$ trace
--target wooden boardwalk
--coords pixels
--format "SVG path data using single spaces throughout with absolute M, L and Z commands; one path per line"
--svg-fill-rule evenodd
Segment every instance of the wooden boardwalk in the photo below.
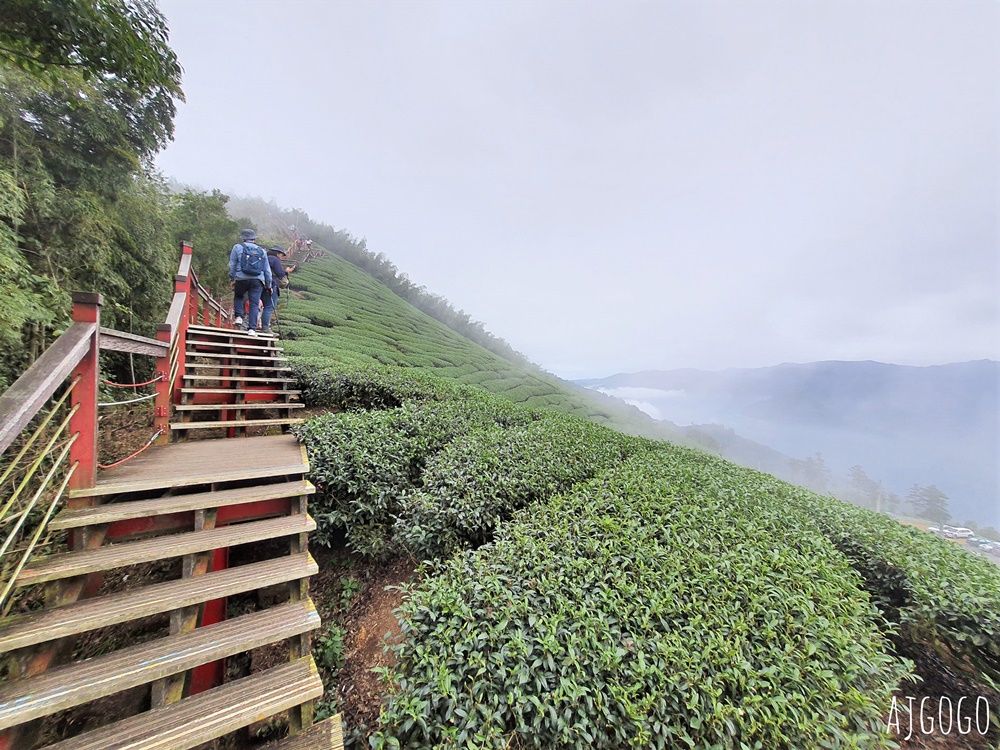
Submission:
M 144 489 L 192 486 L 288 474 L 304 473 L 309 469 L 305 450 L 292 435 L 280 435 L 242 438 L 238 440 L 208 440 L 185 442 L 152 447 L 148 451 L 127 464 L 104 471 L 99 477 L 94 488 L 70 491 L 70 497 L 92 497 Z
M 282 429 L 301 420 L 291 417 L 299 393 L 282 385 L 290 380 L 268 374 L 284 372 L 274 340 L 252 339 L 241 331 L 190 325 L 168 409 L 158 410 L 159 424 L 181 441 L 153 446 L 127 462 L 99 473 L 93 485 L 69 491 L 68 507 L 53 517 L 49 528 L 69 534 L 70 551 L 31 559 L 14 580 L 18 588 L 36 587 L 45 608 L 0 620 L 0 649 L 7 649 L 10 674 L 0 685 L 0 750 L 33 749 L 42 721 L 53 714 L 136 688 L 147 690 L 147 709 L 133 716 L 108 716 L 110 723 L 53 745 L 61 750 L 180 750 L 196 748 L 269 717 L 287 717 L 290 735 L 273 747 L 291 750 L 333 750 L 344 746 L 339 716 L 313 724 L 313 704 L 324 690 L 311 653 L 311 634 L 321 623 L 309 594 L 309 577 L 318 570 L 307 549 L 308 533 L 316 527 L 307 510 L 313 492 L 305 449 L 291 434 L 245 437 L 246 427 Z M 157 637 L 129 645 L 120 644 L 88 659 L 59 662 L 79 637 L 144 618 L 161 618 Z M 224 659 L 253 651 L 286 653 L 285 662 L 226 680 Z M 113 579 L 136 570 L 138 582 L 122 590 L 100 590 L 106 575 Z M 227 598 L 235 596 L 251 610 L 227 617 Z M 150 564 L 163 570 L 147 578 L 137 566 Z M 242 550 L 230 568 L 230 548 Z M 185 440 L 193 430 L 206 438 Z M 171 424 L 169 410 L 182 421 Z M 207 368 L 219 375 L 200 375 Z

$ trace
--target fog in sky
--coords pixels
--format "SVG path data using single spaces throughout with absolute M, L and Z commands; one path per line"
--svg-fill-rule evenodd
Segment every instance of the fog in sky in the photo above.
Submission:
M 175 142 L 158 159 L 161 170 L 183 183 L 269 199 L 364 238 L 414 280 L 463 309 L 545 368 L 569 379 L 645 369 L 748 367 L 836 359 L 927 365 L 1000 356 L 1000 5 L 990 0 L 907 1 L 593 2 L 160 0 L 185 74 Z

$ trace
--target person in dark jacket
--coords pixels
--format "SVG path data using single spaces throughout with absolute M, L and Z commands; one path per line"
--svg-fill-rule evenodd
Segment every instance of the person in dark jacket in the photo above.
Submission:
M 287 270 L 283 268 L 280 258 L 286 256 L 285 250 L 279 245 L 275 245 L 267 250 L 269 269 L 274 282 L 271 287 L 262 293 L 261 298 L 263 305 L 263 334 L 273 334 L 270 324 L 280 294 L 280 281 L 288 276 L 288 273 L 295 269 L 294 265 Z
M 269 263 L 264 262 L 264 250 L 256 244 L 257 234 L 251 229 L 243 229 L 240 234 L 240 242 L 234 245 L 230 254 L 229 275 L 234 293 L 234 323 L 237 328 L 242 328 L 244 308 L 248 297 L 249 307 L 247 321 L 248 334 L 257 336 L 258 308 L 263 291 L 271 289 L 273 283 Z M 249 257 L 251 265 L 255 263 L 260 270 L 244 270 Z

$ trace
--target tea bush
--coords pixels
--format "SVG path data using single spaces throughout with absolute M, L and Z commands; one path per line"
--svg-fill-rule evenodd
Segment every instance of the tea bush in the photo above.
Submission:
M 462 394 L 460 387 L 418 370 L 374 365 L 342 366 L 324 358 L 297 357 L 290 361 L 292 372 L 302 393 L 302 399 L 307 405 L 330 407 L 345 411 L 395 408 L 410 400 L 443 400 L 459 398 Z
M 935 537 L 919 529 L 902 525 L 884 515 L 794 488 L 788 494 L 789 505 L 815 521 L 826 536 L 847 558 L 864 579 L 866 587 L 889 619 L 903 625 L 908 639 L 931 644 L 945 644 L 957 655 L 966 657 L 981 670 L 1000 681 L 1000 569 L 988 560 L 970 554 L 958 545 Z
M 478 428 L 458 437 L 427 460 L 421 480 L 422 487 L 401 499 L 400 514 L 395 523 L 395 539 L 415 554 L 428 558 L 450 554 L 456 550 L 480 545 L 491 539 L 497 523 L 510 517 L 513 511 L 569 489 L 576 483 L 589 479 L 633 454 L 658 445 L 651 441 L 629 437 L 586 421 L 561 414 L 539 413 L 537 419 L 508 427 L 494 425 Z
M 505 402 L 485 403 L 479 411 L 470 407 L 470 402 L 411 401 L 396 409 L 321 415 L 295 428 L 296 435 L 305 444 L 310 460 L 310 477 L 318 490 L 310 508 L 318 527 L 312 538 L 317 543 L 329 545 L 337 529 L 345 530 L 349 546 L 364 554 L 381 556 L 395 551 L 392 539 L 394 524 L 399 515 L 399 499 L 418 484 L 427 457 L 442 448 L 458 434 L 469 430 L 474 423 L 501 418 L 513 418 L 514 406 Z
M 887 655 L 878 615 L 849 565 L 819 532 L 786 524 L 782 508 L 710 475 L 719 469 L 689 452 L 666 450 L 642 453 L 570 492 L 524 509 L 497 530 L 495 542 L 447 560 L 412 591 L 403 604 L 405 637 L 395 671 L 388 676 L 396 686 L 382 712 L 380 732 L 372 738 L 372 747 L 593 748 L 800 748 L 889 746 L 878 724 L 906 664 Z
M 405 549 L 414 555 L 434 557 L 488 541 L 497 522 L 504 520 L 516 509 L 563 491 L 636 452 L 658 445 L 652 441 L 630 437 L 579 418 L 548 411 L 535 411 L 471 387 L 445 383 L 429 375 L 391 368 L 364 367 L 334 370 L 314 361 L 299 361 L 294 368 L 308 402 L 350 410 L 376 409 L 316 418 L 295 430 L 309 451 L 312 478 L 320 490 L 312 505 L 318 528 L 316 542 L 330 544 L 334 530 L 343 529 L 353 550 L 378 556 Z

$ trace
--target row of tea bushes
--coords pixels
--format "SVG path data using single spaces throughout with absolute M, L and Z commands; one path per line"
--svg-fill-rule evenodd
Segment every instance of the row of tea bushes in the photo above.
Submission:
M 292 374 L 302 392 L 302 400 L 310 406 L 327 407 L 342 411 L 395 408 L 407 401 L 444 400 L 460 398 L 462 387 L 416 369 L 372 365 L 354 366 L 337 365 L 324 358 L 295 357 L 291 361 Z
M 473 548 L 491 540 L 497 523 L 510 517 L 514 511 L 570 489 L 573 485 L 591 478 L 636 453 L 650 450 L 659 444 L 645 439 L 630 437 L 572 416 L 540 412 L 535 419 L 511 426 L 489 425 L 459 436 L 428 459 L 421 480 L 421 487 L 401 500 L 400 515 L 396 522 L 396 539 L 415 555 L 425 558 L 446 556 L 460 549 Z
M 515 509 L 564 491 L 634 453 L 656 445 L 565 414 L 528 409 L 482 391 L 400 371 L 359 370 L 323 377 L 307 366 L 299 365 L 315 399 L 354 411 L 317 417 L 294 430 L 309 452 L 312 480 L 319 490 L 311 508 L 319 526 L 314 540 L 328 545 L 336 532 L 343 531 L 351 548 L 368 555 L 382 556 L 405 549 L 413 556 L 435 557 L 480 544 L 491 538 L 496 522 L 508 518 Z M 378 407 L 369 411 L 355 411 L 365 405 Z
M 591 748 L 801 748 L 889 746 L 879 727 L 892 690 L 908 666 L 888 655 L 877 612 L 847 562 L 818 531 L 784 523 L 782 508 L 743 490 L 725 475 L 725 465 L 683 450 L 666 448 L 638 455 L 570 492 L 526 508 L 497 530 L 495 542 L 449 559 L 410 592 L 403 606 L 405 638 L 394 673 L 386 676 L 395 687 L 384 709 L 372 747 Z
M 310 462 L 310 478 L 319 490 L 310 507 L 318 527 L 313 538 L 317 543 L 329 545 L 334 534 L 343 530 L 350 547 L 366 555 L 381 556 L 400 551 L 393 539 L 394 527 L 401 514 L 401 499 L 420 486 L 426 460 L 460 435 L 481 426 L 514 424 L 532 419 L 533 414 L 502 399 L 484 394 L 479 398 L 462 400 L 413 400 L 391 409 L 324 414 L 296 427 L 295 434 L 306 447 Z
M 791 487 L 787 497 L 789 507 L 814 520 L 822 531 L 863 577 L 865 585 L 888 619 L 901 625 L 907 640 L 931 644 L 945 644 L 960 657 L 966 657 L 979 669 L 1000 682 L 1000 569 L 988 560 L 971 554 L 957 544 L 940 539 L 917 528 L 902 525 L 883 515 Z
M 1000 570 L 988 560 L 971 554 L 959 545 L 938 538 L 919 529 L 901 524 L 882 514 L 813 493 L 751 469 L 735 466 L 712 456 L 700 455 L 695 461 L 705 467 L 718 466 L 718 471 L 701 472 L 701 482 L 717 482 L 724 476 L 728 487 L 715 490 L 732 498 L 767 498 L 767 507 L 779 509 L 786 524 L 819 532 L 842 554 L 861 577 L 860 583 L 892 626 L 901 626 L 899 642 L 906 651 L 907 642 L 925 645 L 945 645 L 960 658 L 966 657 L 981 671 L 1000 681 Z

